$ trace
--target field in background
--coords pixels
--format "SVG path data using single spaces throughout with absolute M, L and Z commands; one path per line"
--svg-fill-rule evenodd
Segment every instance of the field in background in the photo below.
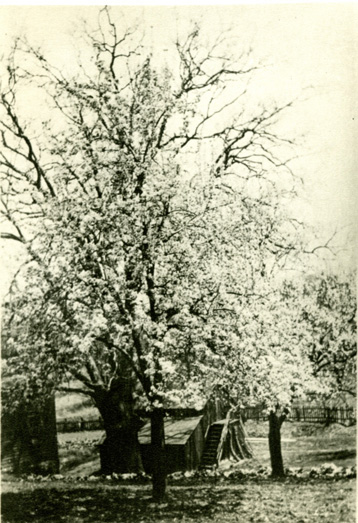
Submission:
M 316 467 L 326 463 L 333 463 L 338 466 L 355 466 L 356 448 L 356 426 L 347 427 L 337 424 L 333 424 L 327 427 L 322 424 L 316 423 L 292 422 L 288 421 L 282 425 L 282 446 L 285 467 L 298 467 L 307 468 Z M 58 434 L 59 447 L 61 466 L 61 473 L 73 475 L 90 475 L 100 469 L 99 452 L 96 446 L 103 438 L 104 432 L 100 430 Z M 68 395 L 56 397 L 56 408 L 58 421 L 65 419 L 98 419 L 98 412 L 89 399 L 82 395 Z M 254 453 L 254 459 L 243 462 L 242 467 L 268 467 L 270 463 L 267 438 L 268 422 L 248 420 L 245 425 Z
M 64 394 L 56 393 L 55 401 L 56 403 L 56 418 L 58 422 L 65 419 L 76 419 L 83 418 L 84 420 L 91 419 L 97 419 L 99 415 L 98 409 L 94 405 L 92 399 L 82 394 Z
M 285 422 L 282 427 L 282 447 L 284 463 L 286 467 L 298 467 L 307 468 L 318 467 L 325 463 L 333 463 L 338 466 L 353 466 L 356 462 L 356 426 L 346 427 L 337 424 L 333 424 L 328 427 L 318 424 L 307 423 Z M 254 453 L 255 460 L 263 466 L 269 466 L 269 455 L 267 437 L 268 427 L 268 423 L 257 423 L 248 421 L 246 424 L 246 429 L 251 439 L 251 443 Z
M 309 468 L 320 466 L 325 463 L 333 463 L 338 466 L 355 466 L 356 448 L 356 426 L 346 427 L 335 424 L 327 427 L 317 424 L 310 424 L 285 422 L 282 428 L 282 446 L 285 467 L 296 467 Z M 61 473 L 75 475 L 89 475 L 99 470 L 100 466 L 98 450 L 96 446 L 102 439 L 104 435 L 104 431 L 85 431 L 81 432 L 58 434 L 61 466 Z M 268 467 L 270 463 L 267 437 L 268 429 L 268 423 L 247 421 L 245 425 L 254 454 L 254 460 L 244 460 L 241 466 L 253 468 Z

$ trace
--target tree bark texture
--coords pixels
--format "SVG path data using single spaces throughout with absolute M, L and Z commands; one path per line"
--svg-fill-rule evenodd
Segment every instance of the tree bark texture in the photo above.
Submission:
M 161 502 L 165 498 L 167 479 L 166 455 L 165 444 L 164 419 L 164 413 L 162 409 L 157 409 L 152 412 L 151 419 L 151 436 L 152 460 L 152 476 L 153 496 L 154 502 Z
M 140 418 L 134 413 L 134 405 L 131 382 L 130 378 L 119 378 L 113 381 L 109 390 L 101 389 L 96 392 L 95 397 L 95 402 L 103 419 L 106 437 L 100 448 L 101 460 L 101 471 L 103 474 L 120 473 L 140 473 L 144 471 L 141 458 L 140 447 L 138 439 L 138 432 L 142 424 Z
M 281 413 L 279 409 L 271 410 L 269 414 L 269 446 L 271 462 L 272 474 L 273 477 L 282 477 L 285 475 L 284 468 L 281 445 L 281 428 L 282 424 L 286 418 L 286 413 Z

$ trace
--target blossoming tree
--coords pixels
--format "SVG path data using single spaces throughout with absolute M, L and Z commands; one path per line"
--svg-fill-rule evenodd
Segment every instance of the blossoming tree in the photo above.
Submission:
M 22 243 L 26 259 L 11 287 L 4 318 L 9 334 L 5 344 L 8 356 L 4 371 L 6 376 L 18 375 L 12 396 L 30 396 L 61 388 L 90 395 L 104 420 L 107 450 L 114 470 L 142 470 L 137 435 L 139 423 L 135 413 L 136 403 L 150 411 L 154 462 L 153 489 L 155 499 L 162 499 L 165 492 L 164 416 L 166 403 L 192 404 L 212 389 L 210 370 L 230 364 L 219 344 L 224 336 L 235 336 L 232 308 L 244 314 L 242 306 L 270 271 L 281 265 L 297 246 L 296 229 L 282 211 L 291 173 L 283 156 L 288 139 L 279 139 L 274 126 L 289 105 L 250 108 L 244 101 L 250 78 L 255 69 L 244 52 L 237 62 L 230 57 L 221 38 L 210 48 L 201 44 L 197 28 L 176 44 L 172 70 L 157 63 L 155 57 L 145 55 L 130 30 L 120 33 L 106 8 L 100 14 L 100 31 L 88 36 L 92 53 L 90 62 L 79 65 L 76 74 L 67 74 L 49 63 L 40 51 L 17 41 L 7 69 L 8 82 L 2 89 L 2 149 L 0 156 L 3 188 L 2 213 L 8 225 L 1 236 Z M 29 84 L 36 96 L 41 92 L 48 111 L 25 122 L 21 113 L 21 96 Z M 251 373 L 259 365 L 246 346 L 245 356 Z M 255 378 L 260 381 L 264 366 Z
M 305 278 L 297 290 L 300 294 L 298 298 L 300 305 L 301 320 L 310 334 L 309 354 L 313 365 L 315 376 L 326 382 L 332 394 L 356 396 L 356 354 L 357 350 L 356 327 L 357 302 L 356 297 L 356 274 L 352 271 L 342 271 L 338 273 L 331 270 Z
M 221 325 L 221 332 L 227 331 L 216 348 L 221 363 L 211 375 L 213 386 L 231 401 L 233 407 L 261 405 L 266 409 L 269 421 L 269 446 L 273 476 L 284 476 L 284 470 L 280 432 L 282 424 L 289 415 L 292 402 L 307 399 L 307 393 L 322 397 L 344 394 L 355 395 L 356 373 L 355 363 L 356 349 L 356 299 L 354 289 L 355 278 L 353 274 L 314 273 L 296 274 L 279 282 L 256 276 L 253 293 L 240 294 L 240 303 L 236 300 L 232 306 L 233 317 L 229 322 L 223 317 L 224 329 Z

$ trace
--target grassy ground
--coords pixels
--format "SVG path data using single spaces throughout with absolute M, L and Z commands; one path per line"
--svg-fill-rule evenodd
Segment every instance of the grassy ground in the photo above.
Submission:
M 351 466 L 355 465 L 356 457 L 356 426 L 346 427 L 336 424 L 326 427 L 320 424 L 298 423 L 285 422 L 282 427 L 282 449 L 285 467 L 297 467 L 308 468 L 317 467 L 325 463 L 333 463 L 339 466 Z M 257 423 L 248 421 L 246 427 L 249 437 L 252 438 L 250 442 L 254 452 L 255 460 L 263 466 L 269 466 L 269 455 L 267 437 L 267 432 L 268 428 L 266 423 Z
M 285 423 L 282 428 L 282 446 L 285 467 L 302 467 L 303 469 L 317 467 L 325 463 L 333 463 L 338 466 L 355 466 L 356 446 L 356 427 L 345 427 L 338 425 L 333 425 L 326 427 L 317 424 Z M 76 433 L 58 434 L 61 469 L 61 473 L 78 476 L 83 475 L 89 475 L 100 469 L 99 452 L 96 446 L 103 437 L 103 431 L 90 431 Z M 247 421 L 246 428 L 254 454 L 254 459 L 246 461 L 242 464 L 245 468 L 249 467 L 256 468 L 269 466 L 270 462 L 267 433 L 268 429 L 267 423 Z
M 191 486 L 169 486 L 167 501 L 159 506 L 151 502 L 150 486 L 124 486 L 105 484 L 50 482 L 38 483 L 6 484 L 2 496 L 2 523 L 52 523 L 65 522 L 69 523 L 130 522 L 184 522 L 195 521 L 199 523 L 219 522 L 224 523 L 262 523 L 266 522 L 273 523 L 353 523 L 355 519 L 355 481 L 351 479 L 334 481 L 322 480 L 303 482 L 292 481 L 276 482 L 271 480 L 259 481 L 250 481 L 240 484 L 225 484 L 221 482 Z
M 355 521 L 355 480 L 351 478 L 307 474 L 287 477 L 284 481 L 274 481 L 266 474 L 260 475 L 260 469 L 269 465 L 269 457 L 267 441 L 267 424 L 247 422 L 246 427 L 255 456 L 236 465 L 235 470 L 249 470 L 249 474 L 229 476 L 231 463 L 223 463 L 221 475 L 197 478 L 193 477 L 170 478 L 167 502 L 157 507 L 151 501 L 151 486 L 148 480 L 129 484 L 107 478 L 88 477 L 100 467 L 97 445 L 104 434 L 100 431 L 59 435 L 61 467 L 62 478 L 52 479 L 16 480 L 12 477 L 3 475 L 2 498 L 2 523 L 66 523 L 155 522 L 178 522 L 259 523 L 317 523 L 322 521 L 328 523 L 350 523 Z M 355 465 L 355 452 L 356 440 L 355 427 L 308 425 L 297 423 L 285 423 L 282 432 L 285 467 L 297 467 L 307 471 L 313 467 L 319 467 L 324 463 L 333 463 L 337 466 L 350 467 Z M 255 478 L 250 471 L 257 471 Z

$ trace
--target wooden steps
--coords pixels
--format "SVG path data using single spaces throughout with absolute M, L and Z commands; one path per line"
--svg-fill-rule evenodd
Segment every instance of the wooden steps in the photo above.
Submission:
M 202 469 L 211 467 L 217 464 L 217 451 L 220 441 L 223 428 L 223 424 L 214 424 L 210 426 L 205 443 L 204 449 L 201 460 L 200 467 Z

